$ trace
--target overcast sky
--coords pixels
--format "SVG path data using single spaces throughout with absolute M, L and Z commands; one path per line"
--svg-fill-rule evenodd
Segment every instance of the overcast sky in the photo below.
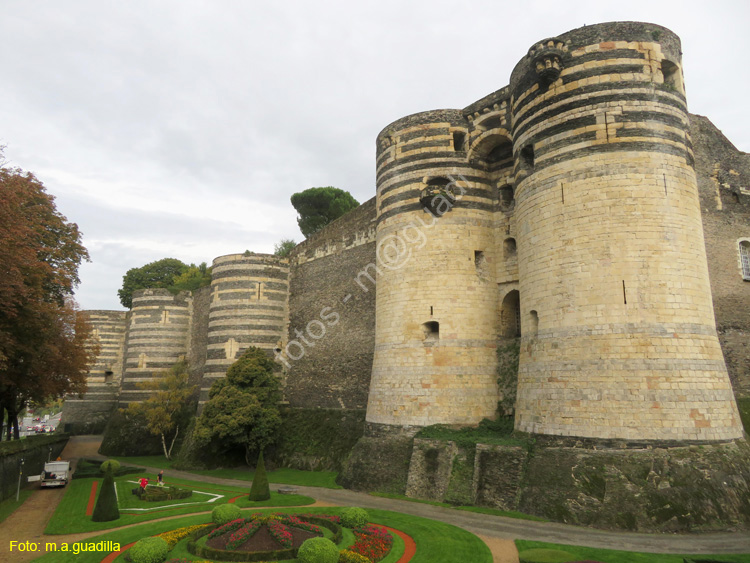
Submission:
M 84 309 L 121 309 L 116 293 L 127 270 L 164 257 L 175 257 L 187 263 L 211 262 L 217 256 L 245 251 L 272 252 L 275 243 L 284 238 L 302 241 L 289 196 L 308 187 L 332 185 L 349 191 L 362 203 L 374 195 L 375 136 L 385 125 L 410 113 L 440 108 L 461 108 L 508 84 L 511 70 L 535 41 L 585 25 L 618 20 L 648 21 L 670 28 L 682 38 L 685 81 L 690 111 L 708 116 L 740 150 L 750 152 L 748 41 L 750 4 L 747 0 L 702 2 L 626 2 L 384 1 L 208 1 L 3 0 L 0 21 L 0 140 L 10 164 L 34 172 L 56 198 L 58 209 L 79 226 L 93 262 L 82 265 L 77 300 Z

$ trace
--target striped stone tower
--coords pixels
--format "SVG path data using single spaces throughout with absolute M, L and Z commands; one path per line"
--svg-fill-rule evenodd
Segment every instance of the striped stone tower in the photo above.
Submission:
M 66 396 L 61 421 L 62 428 L 75 433 L 97 433 L 102 432 L 113 410 L 117 405 L 123 366 L 123 352 L 126 328 L 126 311 L 90 310 L 84 312 L 92 326 L 92 337 L 99 343 L 99 353 L 93 366 L 90 367 L 87 378 L 88 389 L 83 397 L 72 395 Z
M 154 374 L 168 369 L 185 357 L 187 352 L 190 327 L 192 298 L 190 292 L 181 292 L 175 296 L 166 289 L 143 289 L 134 292 L 127 338 L 120 405 L 125 406 L 131 402 L 144 399 L 151 392 L 137 389 L 137 383 L 153 378 Z
M 491 177 L 500 174 L 500 158 L 494 167 L 468 161 L 469 123 L 460 110 L 439 110 L 412 115 L 388 125 L 378 136 L 377 183 L 377 247 L 376 340 L 366 422 L 394 427 L 417 427 L 432 424 L 474 424 L 496 413 L 498 395 L 496 370 L 497 292 L 493 267 L 497 260 L 494 227 L 495 198 Z M 506 141 L 506 156 L 510 157 L 510 141 Z
M 743 432 L 716 333 L 688 123 L 679 38 L 669 30 L 652 24 L 621 22 L 581 28 L 535 44 L 511 74 L 513 141 L 522 338 L 515 428 L 537 434 L 614 439 L 666 441 L 724 441 L 742 438 Z
M 282 348 L 286 338 L 288 311 L 288 286 L 289 268 L 288 261 L 273 255 L 246 253 L 222 256 L 213 260 L 208 332 L 207 356 L 201 388 L 200 399 L 201 404 L 207 400 L 208 391 L 215 380 L 224 377 L 229 366 L 250 346 L 256 346 L 273 354 L 274 350 Z

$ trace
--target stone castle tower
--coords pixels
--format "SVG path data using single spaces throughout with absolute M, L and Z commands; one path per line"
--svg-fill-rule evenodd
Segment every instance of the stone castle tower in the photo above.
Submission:
M 211 385 L 249 345 L 263 348 L 283 366 L 284 399 L 292 417 L 322 413 L 359 441 L 336 460 L 342 484 L 355 489 L 387 490 L 444 502 L 448 490 L 467 492 L 459 502 L 516 510 L 577 524 L 672 532 L 681 525 L 746 525 L 750 454 L 732 390 L 746 402 L 750 396 L 750 318 L 750 156 L 737 150 L 705 117 L 687 114 L 679 38 L 660 25 L 616 22 L 584 27 L 534 44 L 511 73 L 510 84 L 461 109 L 430 110 L 391 122 L 377 137 L 376 196 L 298 245 L 287 258 L 247 252 L 214 259 L 211 286 L 175 296 L 161 289 L 136 291 L 131 312 L 89 311 L 102 347 L 84 398 L 67 398 L 62 421 L 73 432 L 101 432 L 115 407 L 143 399 L 137 384 L 185 358 L 204 403 Z M 420 428 L 436 424 L 470 426 L 499 414 L 514 414 L 516 430 L 534 437 L 533 453 L 519 446 L 440 444 L 414 436 Z M 498 352 L 521 343 L 516 381 L 499 376 Z
M 510 85 L 462 110 L 438 110 L 411 115 L 387 126 L 378 137 L 377 173 L 378 257 L 380 268 L 376 301 L 376 343 L 367 414 L 369 424 L 405 429 L 433 424 L 474 424 L 495 414 L 498 397 L 495 350 L 497 341 L 520 333 L 521 347 L 515 428 L 528 433 L 610 439 L 724 441 L 743 438 L 742 428 L 716 333 L 682 74 L 679 38 L 657 25 L 624 22 L 585 27 L 535 44 L 512 72 Z

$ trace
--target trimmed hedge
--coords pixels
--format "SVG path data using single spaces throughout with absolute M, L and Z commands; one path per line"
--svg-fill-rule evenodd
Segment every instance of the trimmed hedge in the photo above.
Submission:
M 339 551 L 337 547 L 331 540 L 320 537 L 306 539 L 300 547 L 297 554 L 297 559 L 302 563 L 338 563 L 339 557 Z
M 164 539 L 157 537 L 148 537 L 140 540 L 128 550 L 128 558 L 133 563 L 161 563 L 166 560 L 170 550 L 168 544 Z
M 211 533 L 219 525 L 213 524 L 198 530 L 189 537 L 187 544 L 187 550 L 192 554 L 210 560 L 235 562 L 276 561 L 296 558 L 297 554 L 297 549 L 290 549 L 252 553 L 217 550 L 197 543 L 199 539 Z M 328 529 L 333 534 L 331 541 L 335 544 L 339 544 L 343 538 L 343 531 L 341 526 L 327 519 L 304 515 L 303 520 Z M 234 506 L 232 505 L 220 505 L 224 506 Z
M 0 457 L 21 452 L 28 449 L 33 448 L 47 444 L 59 442 L 69 439 L 70 435 L 62 432 L 31 435 L 19 440 L 4 441 L 0 442 Z
M 241 518 L 241 510 L 234 504 L 224 504 L 216 507 L 212 510 L 211 515 L 212 522 L 220 526 L 237 519 Z
M 209 527 L 199 530 L 193 534 L 187 544 L 187 550 L 192 554 L 209 560 L 239 562 L 274 561 L 293 559 L 296 555 L 297 549 L 287 549 L 272 551 L 261 551 L 253 553 L 245 552 L 217 550 L 204 545 L 198 545 L 198 540 L 212 531 L 215 526 L 209 526 Z
M 354 529 L 363 527 L 367 525 L 369 517 L 367 511 L 358 507 L 350 507 L 345 509 L 341 513 L 341 522 L 343 526 Z
M 263 457 L 263 451 L 261 450 L 258 460 L 250 491 L 248 497 L 250 501 L 262 501 L 269 500 L 271 497 L 269 484 L 265 468 L 265 465 Z
M 104 473 L 101 469 L 102 460 L 97 460 L 86 458 L 81 458 L 76 465 L 75 471 L 72 477 L 74 479 L 103 477 Z M 114 473 L 114 477 L 145 472 L 145 468 L 126 465 L 121 465 Z
M 192 496 L 193 491 L 188 489 L 183 489 L 173 486 L 167 487 L 149 487 L 140 497 L 142 500 L 152 502 L 156 501 L 173 500 L 188 498 Z
M 92 516 L 92 522 L 106 522 L 119 519 L 120 515 L 117 503 L 117 498 L 115 488 L 113 472 L 107 472 L 104 478 L 96 503 Z

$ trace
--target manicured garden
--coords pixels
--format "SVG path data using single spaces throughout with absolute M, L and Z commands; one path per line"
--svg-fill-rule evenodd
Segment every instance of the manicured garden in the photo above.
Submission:
M 169 484 L 194 491 L 190 498 L 150 502 L 143 500 L 132 494 L 132 489 L 137 487 L 137 475 L 125 475 L 115 478 L 120 517 L 116 521 L 92 522 L 91 516 L 86 514 L 92 494 L 92 488 L 95 479 L 75 479 L 71 481 L 60 504 L 50 520 L 45 530 L 46 534 L 65 534 L 101 530 L 148 521 L 154 519 L 211 510 L 218 504 L 224 504 L 232 501 L 242 508 L 249 508 L 269 506 L 302 506 L 314 503 L 314 499 L 303 495 L 271 493 L 271 499 L 263 501 L 251 501 L 247 499 L 248 489 L 223 485 L 216 485 L 184 480 L 170 480 Z
M 411 561 L 415 563 L 432 563 L 466 561 L 477 563 L 491 563 L 492 557 L 488 548 L 479 538 L 464 530 L 445 523 L 388 511 L 367 510 L 367 519 L 370 523 L 395 529 L 407 535 L 416 543 L 417 549 Z M 162 520 L 106 533 L 86 540 L 87 544 L 110 541 L 123 546 L 147 537 L 191 526 L 210 524 L 213 517 L 207 513 L 171 520 Z M 363 539 L 360 530 L 343 527 L 341 537 L 336 544 L 338 550 L 353 548 L 359 543 L 362 549 L 378 549 L 382 541 L 382 531 L 374 532 L 375 539 Z M 83 551 L 77 555 L 73 553 L 71 547 L 69 552 L 57 552 L 40 557 L 37 561 L 61 563 L 72 562 L 99 563 L 108 553 L 93 551 Z M 177 559 L 181 561 L 206 561 L 205 557 L 193 555 L 188 549 L 188 542 L 196 540 L 188 536 L 176 541 L 166 560 Z M 306 514 L 321 517 L 341 517 L 347 509 L 336 507 L 327 508 L 291 509 L 283 511 L 284 516 Z M 390 553 L 381 561 L 385 563 L 395 563 L 404 555 L 405 543 L 400 537 L 388 531 L 388 536 L 393 537 Z M 247 518 L 254 514 L 269 515 L 280 512 L 276 509 L 268 509 L 260 511 L 242 510 L 242 517 Z M 127 561 L 122 553 L 116 560 L 118 563 Z M 351 557 L 352 563 L 363 560 Z M 291 559 L 291 563 L 302 559 Z

